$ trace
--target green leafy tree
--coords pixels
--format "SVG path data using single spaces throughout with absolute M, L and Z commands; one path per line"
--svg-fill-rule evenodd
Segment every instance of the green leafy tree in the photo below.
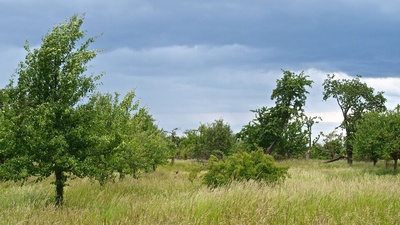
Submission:
M 313 81 L 309 80 L 307 75 L 302 72 L 299 74 L 289 71 L 283 71 L 283 77 L 277 80 L 277 87 L 272 91 L 271 100 L 275 100 L 275 106 L 270 108 L 264 107 L 254 110 L 256 118 L 243 128 L 238 135 L 239 139 L 244 142 L 246 147 L 254 150 L 260 147 L 266 149 L 266 154 L 271 154 L 278 147 L 278 154 L 283 155 L 293 155 L 305 150 L 307 142 L 307 133 L 303 131 L 304 121 L 304 108 L 306 101 L 308 92 L 305 87 L 311 87 Z
M 172 132 L 167 132 L 170 134 L 166 136 L 169 139 L 170 143 L 170 148 L 172 153 L 171 156 L 171 164 L 173 164 L 174 163 L 176 158 L 179 157 L 180 154 L 179 147 L 181 140 L 182 139 L 178 136 L 176 130 L 177 132 L 178 128 L 175 128 L 170 131 Z
M 200 135 L 198 130 L 190 129 L 185 131 L 184 131 L 179 148 L 181 157 L 185 159 L 192 158 L 198 158 L 196 159 L 206 158 L 206 156 L 201 152 L 205 151 L 202 149 L 202 145 L 200 143 Z
M 376 112 L 369 112 L 364 115 L 360 120 L 357 125 L 357 130 L 352 141 L 352 145 L 354 148 L 354 154 L 356 158 L 367 158 L 373 160 L 375 166 L 379 158 L 383 158 L 382 149 L 384 142 L 383 132 L 386 118 L 382 113 Z
M 329 159 L 330 157 L 324 150 L 322 143 L 316 142 L 312 147 L 309 152 L 310 154 L 310 158 L 317 159 Z
M 171 142 L 167 137 L 167 132 L 159 129 L 155 123 L 155 121 L 152 116 L 148 113 L 147 109 L 143 108 L 139 113 L 135 115 L 134 120 L 136 120 L 138 125 L 138 134 L 134 136 L 136 137 L 136 141 L 142 145 L 145 152 L 145 157 L 147 162 L 144 170 L 148 172 L 149 171 L 155 171 L 158 165 L 164 165 L 168 163 L 168 159 L 173 155 L 173 149 L 170 148 Z
M 31 176 L 41 179 L 48 177 L 54 173 L 56 190 L 56 205 L 63 204 L 64 187 L 68 178 L 72 175 L 79 176 L 84 176 L 85 161 L 88 156 L 97 154 L 93 149 L 98 141 L 97 137 L 90 128 L 97 126 L 92 119 L 91 111 L 86 108 L 82 102 L 96 87 L 96 81 L 100 76 L 88 76 L 84 74 L 87 70 L 87 63 L 97 55 L 98 51 L 88 49 L 90 44 L 94 42 L 95 38 L 84 39 L 86 32 L 80 29 L 84 19 L 76 15 L 56 27 L 42 38 L 43 43 L 40 48 L 31 50 L 27 41 L 24 48 L 27 52 L 25 61 L 21 62 L 16 72 L 18 79 L 15 85 L 15 78 L 10 79 L 10 84 L 3 89 L 1 98 L 3 107 L 1 112 L 2 122 L 7 121 L 2 125 L 0 142 L 2 154 L 5 158 L 0 166 L 0 171 L 2 178 L 15 180 L 26 179 Z
M 219 119 L 214 121 L 214 122 L 203 127 L 204 131 L 203 129 L 202 135 L 204 139 L 205 149 L 209 149 L 212 151 L 210 152 L 219 151 L 223 153 L 223 154 L 228 155 L 234 144 L 234 137 L 233 132 L 231 129 L 230 125 L 224 122 L 223 119 Z
M 357 125 L 357 129 L 354 135 L 353 143 L 355 156 L 359 158 L 367 158 L 372 159 L 375 165 L 379 158 L 387 160 L 392 159 L 394 160 L 394 169 L 397 169 L 398 160 L 400 157 L 400 142 L 399 138 L 400 134 L 400 108 L 398 105 L 395 110 L 391 110 L 383 113 L 375 112 L 371 112 L 367 113 L 362 117 Z
M 103 95 L 99 94 L 91 98 L 89 105 L 96 111 L 95 118 L 99 127 L 97 133 L 101 136 L 102 140 L 97 147 L 99 152 L 106 153 L 98 157 L 90 157 L 91 163 L 98 166 L 92 169 L 91 174 L 103 183 L 110 179 L 114 179 L 114 172 L 118 172 L 121 180 L 127 175 L 131 175 L 137 179 L 141 171 L 150 171 L 155 170 L 158 165 L 165 164 L 172 153 L 170 148 L 171 144 L 167 138 L 166 133 L 158 129 L 153 118 L 145 107 L 139 107 L 139 103 L 134 101 L 135 95 L 133 91 L 128 93 L 120 103 L 117 92 L 114 97 L 110 94 Z
M 338 155 L 339 155 L 343 154 L 344 148 L 343 134 L 342 133 L 338 133 L 335 131 L 332 132 L 326 135 L 322 135 L 324 136 L 323 141 L 324 142 L 323 147 L 323 151 L 327 154 L 328 154 L 331 159 L 333 159 Z
M 345 141 L 348 163 L 352 163 L 352 152 L 351 140 L 356 129 L 355 126 L 357 122 L 362 116 L 365 113 L 371 111 L 382 111 L 386 110 L 385 103 L 387 99 L 383 96 L 383 92 L 374 93 L 374 89 L 361 82 L 361 76 L 358 75 L 352 79 L 335 79 L 335 75 L 328 74 L 323 84 L 324 88 L 323 97 L 323 101 L 333 97 L 337 102 L 341 110 L 343 117 L 343 121 L 340 126 L 345 130 L 346 136 Z
M 221 154 L 229 154 L 233 147 L 235 143 L 235 137 L 231 129 L 229 124 L 225 123 L 222 119 L 219 119 L 210 124 L 201 124 L 198 129 L 194 130 L 188 130 L 183 133 L 187 136 L 182 139 L 182 147 L 189 149 L 190 158 L 191 157 L 199 159 L 208 159 L 211 154 L 218 152 Z
M 99 141 L 95 147 L 99 153 L 96 157 L 91 157 L 87 159 L 89 165 L 98 165 L 96 166 L 87 168 L 87 173 L 98 180 L 103 184 L 107 181 L 114 178 L 114 172 L 117 171 L 121 173 L 121 179 L 124 175 L 122 169 L 125 164 L 121 163 L 116 160 L 124 149 L 121 147 L 127 139 L 131 139 L 130 130 L 130 121 L 134 114 L 139 110 L 139 106 L 138 102 L 134 102 L 135 93 L 132 91 L 126 94 L 122 101 L 118 100 L 120 96 L 117 92 L 113 95 L 108 93 L 104 94 L 97 93 L 90 98 L 89 103 L 85 105 L 88 111 L 92 111 L 92 118 L 95 122 L 96 126 L 92 127 L 98 137 Z

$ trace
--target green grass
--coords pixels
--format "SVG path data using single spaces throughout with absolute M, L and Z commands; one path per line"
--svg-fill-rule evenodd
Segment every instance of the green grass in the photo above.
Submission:
M 52 203 L 54 196 L 54 188 L 50 179 L 37 183 L 27 183 L 23 186 L 19 183 L 0 183 L 0 224 L 364 224 L 398 224 L 400 220 L 400 177 L 389 170 L 385 170 L 383 161 L 375 169 L 371 163 L 355 162 L 353 166 L 347 166 L 345 160 L 324 165 L 321 161 L 292 160 L 279 162 L 290 166 L 290 176 L 283 184 L 273 187 L 258 184 L 253 182 L 245 183 L 236 183 L 227 188 L 211 190 L 204 186 L 199 178 L 191 182 L 188 178 L 192 166 L 192 162 L 177 161 L 173 166 L 167 165 L 152 173 L 145 174 L 137 180 L 129 178 L 121 182 L 109 183 L 102 187 L 96 182 L 86 179 L 71 179 L 65 191 L 65 206 L 56 209 Z

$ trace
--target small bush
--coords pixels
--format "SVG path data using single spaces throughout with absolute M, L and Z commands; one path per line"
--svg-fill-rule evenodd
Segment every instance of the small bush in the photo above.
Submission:
M 285 166 L 281 166 L 276 164 L 272 156 L 264 154 L 262 150 L 250 152 L 251 153 L 244 152 L 240 152 L 219 160 L 215 157 L 211 157 L 210 160 L 209 171 L 203 176 L 203 181 L 208 187 L 215 188 L 224 185 L 228 185 L 233 181 L 246 181 L 253 180 L 259 182 L 264 182 L 268 184 L 275 184 L 284 180 L 288 174 L 287 172 L 289 168 Z

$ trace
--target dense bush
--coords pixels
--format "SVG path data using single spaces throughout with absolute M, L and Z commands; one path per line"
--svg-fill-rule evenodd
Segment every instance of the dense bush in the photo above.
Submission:
M 267 184 L 275 184 L 284 180 L 287 176 L 288 167 L 277 165 L 272 156 L 264 154 L 262 150 L 251 152 L 240 152 L 227 157 L 220 160 L 216 157 L 211 157 L 210 160 L 209 170 L 203 178 L 203 182 L 209 187 L 214 188 L 224 185 L 228 185 L 233 181 L 246 181 L 253 180 L 259 182 L 264 182 Z

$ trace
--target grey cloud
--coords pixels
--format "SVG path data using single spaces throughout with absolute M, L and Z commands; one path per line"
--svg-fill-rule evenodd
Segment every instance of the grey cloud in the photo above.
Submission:
M 399 77 L 400 65 L 398 38 L 400 34 L 400 3 L 396 1 L 353 0 L 323 1 L 313 0 L 251 1 L 227 0 L 217 1 L 205 0 L 149 1 L 133 0 L 105 1 L 67 1 L 55 0 L 50 4 L 44 0 L 31 1 L 25 0 L 20 1 L 0 0 L 0 30 L 1 48 L 0 65 L 1 73 L 0 84 L 4 83 L 23 57 L 21 50 L 27 37 L 33 46 L 40 44 L 40 39 L 54 24 L 58 24 L 76 13 L 86 13 L 85 27 L 91 36 L 104 33 L 95 43 L 93 47 L 107 50 L 93 61 L 91 70 L 95 73 L 104 71 L 102 91 L 118 91 L 122 94 L 136 87 L 136 92 L 142 103 L 148 105 L 161 126 L 170 129 L 175 127 L 194 128 L 201 122 L 211 122 L 211 117 L 225 117 L 237 127 L 253 115 L 248 110 L 271 104 L 269 98 L 276 81 L 282 74 L 280 69 L 300 71 L 305 69 L 315 81 L 307 102 L 308 113 L 316 114 L 322 111 L 326 115 L 339 110 L 334 102 L 322 102 L 322 83 L 327 73 L 338 73 L 352 75 L 360 74 L 367 77 Z M 391 102 L 396 101 L 397 89 L 390 87 Z M 383 81 L 380 87 L 386 87 Z
M 214 69 L 217 67 L 231 67 L 240 68 L 241 65 L 252 65 L 262 63 L 265 58 L 272 57 L 269 50 L 258 49 L 234 44 L 235 45 L 213 46 L 198 45 L 192 46 L 167 46 L 158 48 L 142 49 L 137 50 L 128 48 L 115 49 L 115 50 L 99 55 L 96 64 L 108 66 L 108 70 L 119 73 L 123 73 L 134 76 L 194 76 L 204 73 L 204 70 Z

